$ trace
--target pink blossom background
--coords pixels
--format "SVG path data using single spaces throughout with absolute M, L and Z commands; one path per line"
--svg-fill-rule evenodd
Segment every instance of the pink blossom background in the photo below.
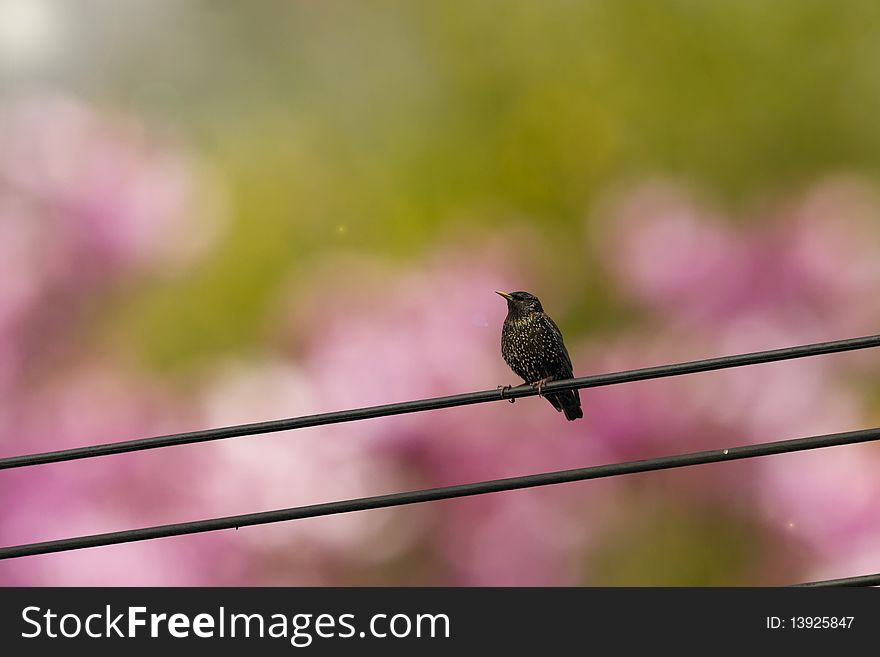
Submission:
M 847 175 L 823 179 L 748 221 L 729 215 L 684 185 L 649 180 L 585 209 L 579 254 L 602 273 L 597 282 L 555 281 L 554 244 L 528 223 L 514 221 L 489 235 L 461 231 L 402 264 L 369 252 L 327 248 L 305 276 L 278 287 L 264 342 L 247 354 L 220 354 L 202 366 L 200 376 L 184 380 L 154 372 L 117 341 L 105 340 L 112 310 L 170 273 L 185 280 L 223 232 L 223 205 L 206 201 L 217 182 L 194 152 L 134 117 L 115 114 L 65 96 L 42 96 L 0 104 L 0 453 L 4 456 L 483 389 L 516 381 L 500 358 L 498 341 L 505 310 L 492 290 L 529 289 L 562 324 L 578 375 L 877 333 L 880 280 L 880 200 L 869 184 Z M 775 584 L 880 571 L 880 448 L 867 444 L 767 458 L 48 555 L 0 562 L 0 585 L 386 585 Z M 488 404 L 0 472 L 0 544 L 11 545 L 81 535 L 867 427 L 876 424 L 876 353 L 867 351 L 582 391 L 585 419 L 567 424 L 541 399 Z M 601 286 L 628 319 L 595 333 L 572 319 L 574 306 Z

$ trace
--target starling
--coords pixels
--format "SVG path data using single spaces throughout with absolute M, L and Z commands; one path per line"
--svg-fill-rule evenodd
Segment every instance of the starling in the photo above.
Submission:
M 553 320 L 544 312 L 540 301 L 530 293 L 518 291 L 509 293 L 495 292 L 507 300 L 508 313 L 503 326 L 501 341 L 502 356 L 511 369 L 528 384 L 535 385 L 541 395 L 543 385 L 552 380 L 569 379 L 573 377 L 572 364 L 559 329 Z M 557 411 L 564 412 L 566 419 L 570 421 L 583 417 L 578 389 L 544 395 Z

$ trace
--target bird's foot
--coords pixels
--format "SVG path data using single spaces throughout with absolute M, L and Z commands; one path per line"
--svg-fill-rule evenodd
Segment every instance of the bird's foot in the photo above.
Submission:
M 539 396 L 543 397 L 543 388 L 545 384 L 552 380 L 552 377 L 545 377 L 531 384 L 532 386 L 537 388 L 538 394 Z
M 501 399 L 506 399 L 505 394 L 506 391 L 510 390 L 513 387 L 509 385 L 500 385 L 496 388 L 500 390 Z M 514 398 L 507 398 L 511 404 L 515 403 L 516 399 Z

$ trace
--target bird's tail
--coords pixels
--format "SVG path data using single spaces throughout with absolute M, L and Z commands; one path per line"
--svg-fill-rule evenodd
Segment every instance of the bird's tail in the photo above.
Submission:
M 573 390 L 547 395 L 547 398 L 556 409 L 563 412 L 567 420 L 572 421 L 583 417 L 583 413 L 578 390 Z

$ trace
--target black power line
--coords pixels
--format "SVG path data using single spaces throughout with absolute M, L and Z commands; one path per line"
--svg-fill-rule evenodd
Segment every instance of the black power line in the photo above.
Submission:
M 536 395 L 538 390 L 528 384 L 511 388 L 489 390 L 290 418 L 123 441 L 41 453 L 0 458 L 0 470 L 88 458 L 251 435 L 276 432 L 366 419 L 525 397 Z M 880 335 L 863 337 L 798 346 L 589 376 L 547 383 L 543 388 L 546 393 L 603 386 L 710 371 L 869 348 L 880 346 Z
M 384 508 L 549 485 L 727 461 L 880 440 L 880 427 L 863 430 L 698 452 L 650 459 L 544 473 L 428 489 L 323 503 L 277 510 L 129 530 L 0 548 L 0 559 L 5 559 L 212 531 L 359 511 Z
M 818 588 L 831 587 L 863 587 L 880 586 L 880 573 L 843 578 L 810 582 L 794 585 L 797 587 L 814 587 Z

